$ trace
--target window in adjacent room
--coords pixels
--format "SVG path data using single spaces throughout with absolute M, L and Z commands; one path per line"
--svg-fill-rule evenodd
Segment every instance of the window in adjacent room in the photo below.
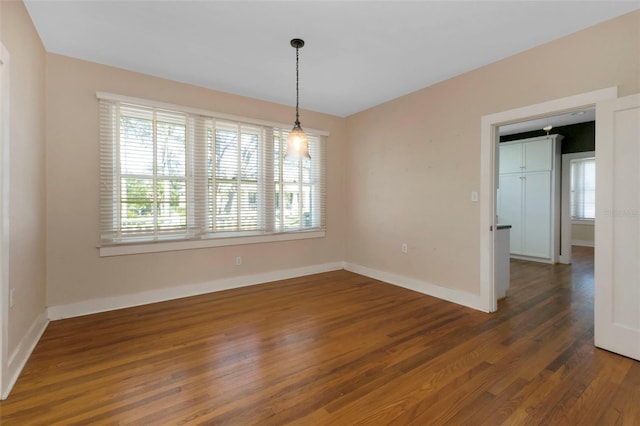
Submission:
M 570 167 L 570 208 L 572 220 L 587 220 L 593 221 L 595 218 L 595 191 L 596 169 L 595 156 L 589 158 L 575 159 L 571 160 Z

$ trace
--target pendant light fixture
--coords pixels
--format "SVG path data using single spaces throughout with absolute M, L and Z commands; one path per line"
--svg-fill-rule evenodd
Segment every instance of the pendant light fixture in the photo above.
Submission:
M 287 147 L 285 155 L 285 159 L 301 159 L 303 158 L 310 159 L 308 140 L 307 136 L 301 127 L 299 119 L 299 49 L 304 46 L 304 40 L 295 38 L 291 40 L 290 45 L 296 49 L 296 118 L 293 129 L 292 129 L 287 138 Z

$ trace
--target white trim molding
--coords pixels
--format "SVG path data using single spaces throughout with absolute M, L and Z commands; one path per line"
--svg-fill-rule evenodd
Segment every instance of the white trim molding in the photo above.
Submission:
M 86 300 L 70 304 L 51 306 L 48 310 L 48 317 L 51 321 L 143 305 L 209 293 L 243 287 L 342 269 L 435 297 L 481 311 L 488 312 L 484 307 L 480 295 L 439 286 L 427 282 L 393 273 L 385 272 L 352 263 L 339 261 L 336 262 L 242 276 L 214 280 L 200 283 L 109 297 Z
M 345 262 L 344 269 L 348 271 L 352 272 L 372 278 L 394 285 L 418 292 L 427 295 L 485 312 L 489 312 L 485 307 L 482 299 L 480 295 L 449 288 L 443 287 L 427 282 L 413 278 L 393 273 L 376 270 L 368 267 L 356 264 Z
M 52 306 L 48 310 L 49 320 L 56 320 L 86 315 L 120 309 L 160 302 L 214 292 L 254 285 L 274 281 L 293 278 L 320 273 L 344 269 L 343 261 L 302 267 L 220 279 L 199 283 L 130 294 L 87 300 L 69 304 Z
M 576 246 L 589 247 L 595 247 L 594 241 L 584 240 L 572 240 L 572 245 Z
M 46 329 L 49 323 L 47 315 L 47 311 L 43 311 L 34 321 L 27 332 L 20 341 L 10 356 L 8 361 L 7 376 L 7 385 L 2 391 L 1 396 L 3 400 L 7 398 L 36 346 Z
M 9 149 L 10 145 L 9 132 L 10 86 L 9 82 L 10 76 L 10 55 L 4 44 L 0 43 L 0 398 L 4 399 L 10 390 L 9 381 L 8 352 L 9 296 L 9 238 L 10 234 L 9 219 Z

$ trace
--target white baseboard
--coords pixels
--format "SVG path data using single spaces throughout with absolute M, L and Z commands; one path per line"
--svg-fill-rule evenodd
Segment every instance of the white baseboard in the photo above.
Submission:
M 593 247 L 594 247 L 594 241 L 584 240 L 572 240 L 572 245 L 576 246 Z
M 480 295 L 443 287 L 423 281 L 408 277 L 396 274 L 377 270 L 367 267 L 347 262 L 345 262 L 344 269 L 359 274 L 418 292 L 465 306 L 481 311 L 488 312 L 485 307 Z
M 46 310 L 36 318 L 27 332 L 21 340 L 13 352 L 10 354 L 8 362 L 6 387 L 2 391 L 1 397 L 3 400 L 7 398 L 29 358 L 47 327 L 49 322 Z
M 142 305 L 170 300 L 241 287 L 325 272 L 344 269 L 344 262 L 335 262 L 330 263 L 303 267 L 228 278 L 199 283 L 124 295 L 108 297 L 49 307 L 47 316 L 51 320 L 57 320 Z
M 518 255 L 514 254 L 510 254 L 510 258 L 513 259 L 523 260 L 528 261 L 541 263 L 550 264 L 554 264 L 554 262 L 552 259 L 548 259 L 530 256 Z
M 336 270 L 344 269 L 392 284 L 485 312 L 480 295 L 443 287 L 409 277 L 382 271 L 347 262 L 335 262 L 298 268 L 274 271 L 251 275 L 240 276 L 194 284 L 123 295 L 87 300 L 70 304 L 52 306 L 48 308 L 48 320 L 57 320 L 159 302 L 269 282 Z

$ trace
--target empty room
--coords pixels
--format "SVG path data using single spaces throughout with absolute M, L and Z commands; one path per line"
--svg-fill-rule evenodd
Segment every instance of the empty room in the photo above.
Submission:
M 224 1 L 0 0 L 0 421 L 3 425 L 176 424 L 249 425 L 403 425 L 459 424 L 640 425 L 640 1 Z

